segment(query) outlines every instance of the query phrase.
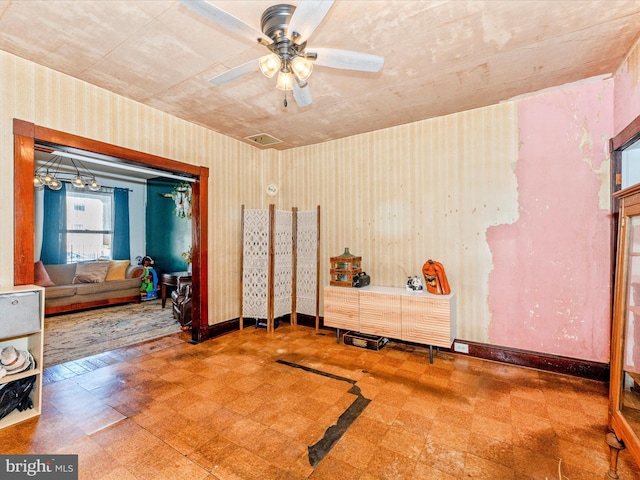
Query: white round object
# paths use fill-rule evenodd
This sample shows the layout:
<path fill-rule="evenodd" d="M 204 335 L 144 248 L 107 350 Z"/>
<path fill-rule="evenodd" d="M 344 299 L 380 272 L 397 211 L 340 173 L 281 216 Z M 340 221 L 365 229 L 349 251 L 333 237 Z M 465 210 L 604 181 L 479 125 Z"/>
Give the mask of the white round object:
<path fill-rule="evenodd" d="M 275 184 L 271 183 L 266 188 L 267 195 L 274 196 L 278 193 L 278 186 Z"/>

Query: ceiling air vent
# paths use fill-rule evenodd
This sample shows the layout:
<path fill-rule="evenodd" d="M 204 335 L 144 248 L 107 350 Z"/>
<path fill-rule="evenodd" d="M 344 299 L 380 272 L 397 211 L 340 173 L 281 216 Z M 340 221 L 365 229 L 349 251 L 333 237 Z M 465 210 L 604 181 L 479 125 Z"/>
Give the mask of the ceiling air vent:
<path fill-rule="evenodd" d="M 252 135 L 244 138 L 250 142 L 257 144 L 261 146 L 267 146 L 279 143 L 283 141 L 265 133 L 261 133 L 259 134 Z"/>

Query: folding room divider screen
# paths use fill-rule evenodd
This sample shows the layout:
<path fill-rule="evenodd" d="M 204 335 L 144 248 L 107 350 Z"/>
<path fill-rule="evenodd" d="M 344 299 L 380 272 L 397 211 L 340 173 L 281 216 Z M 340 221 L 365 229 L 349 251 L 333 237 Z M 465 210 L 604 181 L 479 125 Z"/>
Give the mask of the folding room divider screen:
<path fill-rule="evenodd" d="M 297 314 L 315 316 L 316 331 L 319 327 L 319 290 L 318 286 L 319 264 L 319 229 L 320 207 L 315 211 L 298 211 L 296 207 L 290 211 L 276 210 L 274 205 L 270 205 L 268 209 L 247 209 L 242 205 L 242 237 L 243 241 L 241 283 L 241 303 L 240 328 L 244 327 L 244 318 L 254 318 L 257 325 L 265 325 L 269 333 L 275 330 L 275 319 L 290 315 L 292 325 L 297 325 Z"/>

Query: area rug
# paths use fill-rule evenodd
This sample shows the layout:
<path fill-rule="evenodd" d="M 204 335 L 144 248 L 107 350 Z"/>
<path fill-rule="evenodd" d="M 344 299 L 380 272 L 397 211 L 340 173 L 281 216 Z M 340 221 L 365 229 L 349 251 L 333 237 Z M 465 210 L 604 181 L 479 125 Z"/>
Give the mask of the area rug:
<path fill-rule="evenodd" d="M 44 339 L 44 363 L 47 367 L 101 353 L 172 334 L 181 331 L 180 325 L 173 317 L 170 305 L 163 309 L 159 300 L 101 308 L 45 318 Z"/>

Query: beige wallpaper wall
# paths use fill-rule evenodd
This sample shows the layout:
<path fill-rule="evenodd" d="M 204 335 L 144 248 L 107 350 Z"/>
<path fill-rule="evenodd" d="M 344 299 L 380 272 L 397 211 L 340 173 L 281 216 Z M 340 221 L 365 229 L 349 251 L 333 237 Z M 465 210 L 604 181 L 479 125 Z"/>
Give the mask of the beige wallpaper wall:
<path fill-rule="evenodd" d="M 444 263 L 452 289 L 458 294 L 458 338 L 485 342 L 490 319 L 487 304 L 487 279 L 493 263 L 485 238 L 486 227 L 515 221 L 517 214 L 517 188 L 513 168 L 518 156 L 517 107 L 509 103 L 284 152 L 262 151 L 0 51 L 0 189 L 7 199 L 0 204 L 0 287 L 13 283 L 12 121 L 14 117 L 51 128 L 185 162 L 206 166 L 210 168 L 209 303 L 211 324 L 238 317 L 240 210 L 242 203 L 249 208 L 265 208 L 270 202 L 285 210 L 295 206 L 304 211 L 321 205 L 321 285 L 328 284 L 328 257 L 340 254 L 346 246 L 363 258 L 363 265 L 375 284 L 403 286 L 408 275 L 420 274 L 421 266 L 429 257 Z M 278 184 L 281 192 L 275 197 L 266 196 L 265 187 L 270 181 Z"/>
<path fill-rule="evenodd" d="M 241 203 L 260 204 L 263 200 L 262 187 L 265 171 L 261 152 L 250 146 L 202 128 L 19 58 L 0 51 L 0 190 L 5 198 L 0 205 L 0 286 L 13 286 L 13 146 L 12 123 L 14 117 L 47 127 L 188 163 L 206 166 L 210 169 L 210 203 L 209 207 L 211 232 L 209 236 L 209 296 L 216 299 L 209 302 L 210 324 L 238 317 L 237 288 L 239 280 L 239 249 L 240 207 Z"/>
<path fill-rule="evenodd" d="M 404 287 L 408 276 L 421 275 L 421 267 L 427 259 L 443 262 L 452 290 L 458 294 L 458 338 L 487 343 L 487 329 L 490 319 L 487 303 L 489 273 L 492 268 L 492 259 L 485 237 L 486 227 L 513 222 L 517 217 L 517 185 L 513 170 L 518 157 L 517 108 L 513 102 L 416 123 L 318 145 L 280 152 L 278 161 L 270 162 L 268 177 L 281 187 L 276 201 L 278 208 L 297 207 L 304 211 L 321 205 L 321 285 L 329 283 L 329 257 L 341 254 L 346 246 L 352 253 L 363 257 L 363 267 L 376 285 Z"/>

